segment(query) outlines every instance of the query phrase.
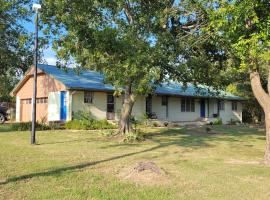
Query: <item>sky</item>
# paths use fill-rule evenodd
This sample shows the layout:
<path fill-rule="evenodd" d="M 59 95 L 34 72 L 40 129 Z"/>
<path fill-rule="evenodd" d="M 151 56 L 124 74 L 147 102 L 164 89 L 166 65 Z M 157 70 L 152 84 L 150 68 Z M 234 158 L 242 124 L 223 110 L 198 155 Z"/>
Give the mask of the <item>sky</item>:
<path fill-rule="evenodd" d="M 51 45 L 49 48 L 45 49 L 43 49 L 43 55 L 44 53 L 43 59 L 48 63 L 46 64 L 55 65 L 56 63 L 56 55 L 54 51 L 52 50 Z M 33 15 L 32 20 L 32 22 L 26 22 L 22 25 L 30 32 L 33 33 L 35 32 L 34 17 Z M 39 31 L 39 36 L 42 37 L 42 31 Z"/>

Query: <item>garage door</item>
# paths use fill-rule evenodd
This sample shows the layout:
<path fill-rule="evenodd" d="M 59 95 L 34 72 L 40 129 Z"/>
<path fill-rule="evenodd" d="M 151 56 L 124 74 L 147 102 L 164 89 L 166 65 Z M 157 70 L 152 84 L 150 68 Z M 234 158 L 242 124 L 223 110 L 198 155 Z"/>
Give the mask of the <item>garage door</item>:
<path fill-rule="evenodd" d="M 41 122 L 45 122 L 47 121 L 48 105 L 48 98 L 46 97 L 42 98 L 37 98 L 36 107 L 37 108 L 36 113 L 36 117 L 37 121 Z M 21 121 L 24 122 L 28 122 L 32 120 L 32 99 L 22 99 L 21 102 Z"/>
<path fill-rule="evenodd" d="M 31 121 L 32 117 L 31 119 L 32 102 L 31 99 L 22 99 L 21 102 L 21 109 L 20 116 L 21 114 L 20 121 L 22 122 L 26 122 Z"/>

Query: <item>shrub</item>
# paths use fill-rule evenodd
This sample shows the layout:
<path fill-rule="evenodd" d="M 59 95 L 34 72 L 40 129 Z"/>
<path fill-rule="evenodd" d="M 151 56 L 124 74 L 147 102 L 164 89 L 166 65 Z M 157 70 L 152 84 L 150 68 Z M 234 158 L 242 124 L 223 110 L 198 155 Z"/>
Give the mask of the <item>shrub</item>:
<path fill-rule="evenodd" d="M 207 126 L 205 129 L 207 133 L 211 131 L 212 129 L 211 128 Z"/>
<path fill-rule="evenodd" d="M 155 127 L 159 127 L 159 124 L 157 122 L 153 122 L 153 126 Z"/>
<path fill-rule="evenodd" d="M 51 122 L 49 122 L 49 128 L 52 130 L 57 130 L 64 129 L 63 125 L 62 127 L 61 124 L 61 123 L 53 121 Z"/>
<path fill-rule="evenodd" d="M 91 113 L 92 112 L 78 111 L 74 113 L 73 119 L 78 120 L 89 120 L 93 119 L 93 117 Z"/>
<path fill-rule="evenodd" d="M 108 137 L 110 137 L 115 135 L 115 131 L 113 130 L 104 130 L 99 133 L 102 135 Z"/>
<path fill-rule="evenodd" d="M 92 112 L 77 111 L 79 112 L 74 113 L 74 120 L 67 122 L 66 121 L 65 127 L 68 129 L 83 130 L 102 129 L 113 129 L 117 127 L 106 120 L 98 120 L 94 119 L 91 113 Z"/>
<path fill-rule="evenodd" d="M 135 130 L 126 134 L 123 140 L 125 142 L 133 142 L 140 141 L 144 140 L 144 136 L 142 132 L 138 129 L 136 130 Z"/>
<path fill-rule="evenodd" d="M 223 123 L 221 118 L 218 118 L 213 121 L 213 125 L 222 125 Z"/>
<path fill-rule="evenodd" d="M 32 122 L 20 122 L 18 123 L 13 123 L 11 127 L 13 129 L 11 130 L 18 131 L 30 131 L 32 128 Z M 36 123 L 36 130 L 40 131 L 41 130 L 49 130 L 50 128 L 49 126 L 43 123 Z"/>
<path fill-rule="evenodd" d="M 93 119 L 87 120 L 81 120 L 75 119 L 75 120 L 67 122 L 65 125 L 65 126 L 67 129 L 84 130 L 102 129 L 112 129 L 116 128 L 116 126 L 110 123 L 106 120 L 97 120 Z"/>

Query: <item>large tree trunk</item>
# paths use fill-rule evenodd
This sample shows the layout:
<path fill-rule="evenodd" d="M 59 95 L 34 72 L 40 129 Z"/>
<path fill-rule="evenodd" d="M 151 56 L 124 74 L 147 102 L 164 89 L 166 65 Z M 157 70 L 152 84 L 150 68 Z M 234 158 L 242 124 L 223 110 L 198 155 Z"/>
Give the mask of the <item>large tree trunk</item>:
<path fill-rule="evenodd" d="M 259 73 L 256 71 L 254 71 L 250 73 L 251 84 L 253 92 L 256 98 L 263 109 L 265 114 L 265 118 L 266 138 L 266 145 L 264 158 L 264 162 L 265 164 L 270 166 L 270 95 L 269 97 L 270 89 L 270 80 L 268 80 L 268 93 L 264 90 L 261 84 L 260 77 Z M 269 77 L 270 75 L 270 64 L 269 66 Z"/>
<path fill-rule="evenodd" d="M 131 86 L 129 85 L 130 86 L 126 86 L 125 90 L 125 94 L 124 101 L 122 109 L 120 118 L 118 127 L 118 131 L 119 133 L 124 134 L 129 133 L 132 129 L 130 121 L 130 117 L 135 100 L 135 96 L 132 92 L 131 90 Z"/>

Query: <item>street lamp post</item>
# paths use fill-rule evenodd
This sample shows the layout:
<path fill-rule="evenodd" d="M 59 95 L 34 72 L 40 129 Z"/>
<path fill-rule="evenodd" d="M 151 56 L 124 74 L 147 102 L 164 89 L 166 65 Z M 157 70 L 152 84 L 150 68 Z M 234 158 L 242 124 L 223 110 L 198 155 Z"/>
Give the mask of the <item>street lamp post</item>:
<path fill-rule="evenodd" d="M 33 89 L 32 110 L 32 125 L 31 140 L 31 144 L 36 144 L 36 107 L 37 86 L 37 72 L 38 54 L 38 13 L 41 8 L 41 5 L 37 4 L 33 4 L 33 8 L 32 6 L 33 12 L 34 10 L 36 14 L 35 21 L 35 47 L 34 64 L 34 70 L 33 74 L 34 74 L 33 80 L 34 84 Z"/>

